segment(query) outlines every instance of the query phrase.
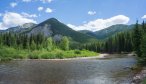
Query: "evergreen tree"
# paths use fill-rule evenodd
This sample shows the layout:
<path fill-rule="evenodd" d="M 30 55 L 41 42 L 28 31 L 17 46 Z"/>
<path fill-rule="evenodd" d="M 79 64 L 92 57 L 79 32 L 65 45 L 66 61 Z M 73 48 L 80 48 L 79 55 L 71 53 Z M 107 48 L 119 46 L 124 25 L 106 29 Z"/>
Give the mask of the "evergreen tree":
<path fill-rule="evenodd" d="M 142 53 L 141 58 L 142 60 L 141 61 L 145 63 L 146 63 L 146 34 L 144 34 L 142 39 L 141 46 L 141 51 Z"/>
<path fill-rule="evenodd" d="M 146 33 L 146 29 L 145 22 L 143 20 L 142 27 L 142 34 Z"/>
<path fill-rule="evenodd" d="M 141 31 L 138 24 L 138 20 L 136 23 L 136 26 L 134 30 L 134 37 L 133 35 L 134 41 L 134 49 L 136 53 L 139 57 L 141 56 L 141 52 L 140 48 L 142 35 L 141 36 Z"/>

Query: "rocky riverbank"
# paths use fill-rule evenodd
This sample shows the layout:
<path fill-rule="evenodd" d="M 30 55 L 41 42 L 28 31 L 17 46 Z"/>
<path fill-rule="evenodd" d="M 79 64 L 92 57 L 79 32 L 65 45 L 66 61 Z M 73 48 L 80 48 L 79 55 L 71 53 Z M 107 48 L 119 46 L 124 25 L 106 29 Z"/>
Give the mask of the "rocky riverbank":
<path fill-rule="evenodd" d="M 142 84 L 142 82 L 146 77 L 146 67 L 143 67 L 141 71 L 141 72 L 138 73 L 134 76 L 132 81 L 131 84 Z"/>

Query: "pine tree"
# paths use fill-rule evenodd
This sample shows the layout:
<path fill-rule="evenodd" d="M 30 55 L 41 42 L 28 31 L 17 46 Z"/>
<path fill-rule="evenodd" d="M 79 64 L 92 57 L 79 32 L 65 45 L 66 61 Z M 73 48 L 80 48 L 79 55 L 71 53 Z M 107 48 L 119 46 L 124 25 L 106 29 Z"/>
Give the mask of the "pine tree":
<path fill-rule="evenodd" d="M 146 34 L 144 34 L 142 40 L 141 44 L 141 48 L 142 56 L 141 54 L 142 62 L 146 63 Z"/>
<path fill-rule="evenodd" d="M 138 24 L 138 20 L 136 23 L 136 26 L 134 30 L 134 37 L 133 35 L 134 41 L 134 49 L 136 53 L 139 57 L 141 56 L 141 52 L 140 47 L 142 35 L 141 36 L 141 31 Z"/>

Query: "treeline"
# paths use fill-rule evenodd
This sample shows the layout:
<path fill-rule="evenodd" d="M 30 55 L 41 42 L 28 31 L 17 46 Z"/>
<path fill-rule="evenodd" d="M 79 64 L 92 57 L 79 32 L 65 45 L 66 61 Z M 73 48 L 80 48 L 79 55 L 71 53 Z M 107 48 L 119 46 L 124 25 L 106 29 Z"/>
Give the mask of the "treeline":
<path fill-rule="evenodd" d="M 133 42 L 134 44 L 134 50 L 137 55 L 139 58 L 140 63 L 145 64 L 146 62 L 146 23 L 145 25 L 144 21 L 143 21 L 142 25 L 139 25 L 137 20 L 136 26 L 134 30 L 133 36 L 134 40 Z"/>
<path fill-rule="evenodd" d="M 33 35 L 27 36 L 29 35 L 22 34 L 6 33 L 4 34 L 0 34 L 0 46 L 14 47 L 14 48 L 18 49 L 22 49 L 37 50 L 44 49 L 51 50 L 56 48 L 64 50 L 68 50 L 69 48 L 69 41 L 67 37 L 66 36 L 62 37 L 62 39 L 58 41 L 56 41 L 51 37 L 47 38 L 46 36 L 45 38 L 43 34 Z"/>
<path fill-rule="evenodd" d="M 119 53 L 126 52 L 130 52 L 132 51 L 133 43 L 133 37 L 132 32 L 122 32 L 120 33 L 119 33 L 111 37 L 110 37 L 107 39 L 103 41 L 101 41 L 94 43 L 84 44 L 82 47 L 88 50 L 95 51 L 95 52 L 110 53 Z"/>
<path fill-rule="evenodd" d="M 108 53 L 126 53 L 130 52 L 135 51 L 135 53 L 139 56 L 143 55 L 141 54 L 145 52 L 146 54 L 146 51 L 143 50 L 146 50 L 142 48 L 146 47 L 146 42 L 145 40 L 146 36 L 145 32 L 146 34 L 146 23 L 145 25 L 144 20 L 143 22 L 140 26 L 140 24 L 138 24 L 138 21 L 135 25 L 135 28 L 132 30 L 127 31 L 119 33 L 111 37 L 110 37 L 107 39 L 106 40 L 93 43 L 84 44 L 81 46 L 81 50 L 82 49 L 86 48 L 85 49 L 97 52 Z"/>

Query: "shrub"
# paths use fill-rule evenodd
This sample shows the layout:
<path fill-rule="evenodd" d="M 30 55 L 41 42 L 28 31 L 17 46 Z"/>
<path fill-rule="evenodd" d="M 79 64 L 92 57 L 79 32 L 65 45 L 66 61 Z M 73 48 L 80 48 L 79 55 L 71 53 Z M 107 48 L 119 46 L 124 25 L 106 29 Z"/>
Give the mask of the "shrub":
<path fill-rule="evenodd" d="M 46 52 L 44 53 L 43 53 L 39 56 L 43 59 L 55 59 L 56 58 L 54 54 L 50 52 Z"/>
<path fill-rule="evenodd" d="M 74 53 L 77 54 L 81 54 L 81 51 L 79 50 L 75 50 Z"/>
<path fill-rule="evenodd" d="M 56 52 L 56 58 L 63 59 L 64 57 L 62 52 L 58 52 L 57 54 Z"/>
<path fill-rule="evenodd" d="M 28 55 L 28 58 L 33 59 L 40 59 L 39 53 L 41 53 L 39 51 L 35 51 L 31 53 Z"/>

